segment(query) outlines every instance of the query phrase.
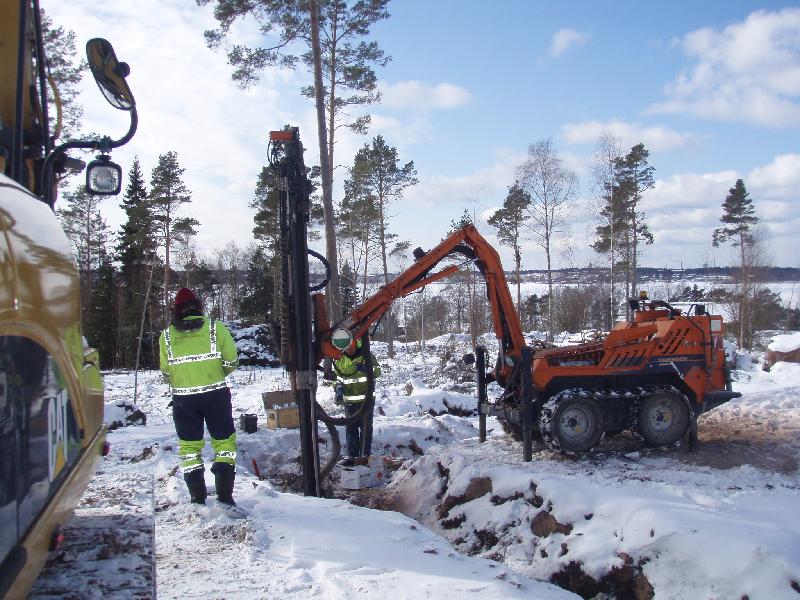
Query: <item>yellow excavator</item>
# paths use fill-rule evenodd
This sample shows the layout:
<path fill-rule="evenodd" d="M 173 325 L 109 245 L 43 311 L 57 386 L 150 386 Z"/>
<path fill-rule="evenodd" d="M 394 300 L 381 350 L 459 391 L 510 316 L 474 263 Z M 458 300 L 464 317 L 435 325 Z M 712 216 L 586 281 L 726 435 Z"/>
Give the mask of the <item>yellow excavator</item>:
<path fill-rule="evenodd" d="M 122 169 L 110 160 L 110 151 L 128 142 L 136 131 L 137 119 L 134 98 L 127 84 L 128 66 L 118 60 L 110 43 L 100 38 L 87 42 L 87 60 L 102 93 L 115 108 L 130 112 L 130 130 L 119 139 L 72 140 L 59 144 L 50 126 L 61 119 L 57 90 L 48 69 L 38 0 L 0 0 L 0 598 L 25 598 L 49 555 L 63 540 L 62 531 L 95 471 L 98 460 L 108 451 L 103 415 L 103 394 L 98 355 L 83 338 L 80 317 L 79 276 L 70 244 L 54 213 L 59 181 L 69 174 L 86 169 L 86 189 L 93 194 L 112 195 L 120 192 Z M 78 149 L 98 153 L 88 165 L 67 153 Z"/>

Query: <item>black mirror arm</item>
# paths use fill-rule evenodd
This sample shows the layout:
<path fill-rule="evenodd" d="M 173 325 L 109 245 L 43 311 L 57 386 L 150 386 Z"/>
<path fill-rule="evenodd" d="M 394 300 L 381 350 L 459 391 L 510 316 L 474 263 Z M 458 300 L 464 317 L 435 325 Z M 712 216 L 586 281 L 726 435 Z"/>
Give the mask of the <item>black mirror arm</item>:
<path fill-rule="evenodd" d="M 98 140 L 76 140 L 67 142 L 56 147 L 47 157 L 43 166 L 41 183 L 42 187 L 42 195 L 48 205 L 54 210 L 55 196 L 52 184 L 53 174 L 53 166 L 57 158 L 65 154 L 68 150 L 79 149 L 98 150 L 102 152 L 106 152 L 124 145 L 134 136 L 138 126 L 138 115 L 135 106 L 130 109 L 131 122 L 128 132 L 118 140 L 112 140 L 106 136 Z"/>

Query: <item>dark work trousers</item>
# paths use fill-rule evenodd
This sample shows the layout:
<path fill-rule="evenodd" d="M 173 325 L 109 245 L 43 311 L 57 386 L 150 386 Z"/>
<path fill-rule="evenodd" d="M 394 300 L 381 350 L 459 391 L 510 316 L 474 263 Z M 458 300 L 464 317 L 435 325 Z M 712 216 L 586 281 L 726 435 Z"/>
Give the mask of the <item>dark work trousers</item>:
<path fill-rule="evenodd" d="M 230 389 L 226 387 L 199 394 L 173 395 L 173 415 L 176 432 L 180 440 L 191 441 L 199 441 L 204 439 L 204 421 L 213 440 L 225 440 L 235 433 L 234 421 L 233 421 Z"/>
<path fill-rule="evenodd" d="M 365 446 L 361 449 L 361 435 L 363 427 L 363 418 L 354 423 L 346 426 L 346 433 L 347 453 L 350 458 L 357 458 L 361 456 L 369 456 L 371 448 L 371 433 L 365 441 Z M 363 402 L 353 402 L 349 403 L 345 402 L 345 412 L 346 416 L 351 416 L 358 412 L 361 408 Z M 373 414 L 370 412 L 366 418 L 372 421 Z"/>

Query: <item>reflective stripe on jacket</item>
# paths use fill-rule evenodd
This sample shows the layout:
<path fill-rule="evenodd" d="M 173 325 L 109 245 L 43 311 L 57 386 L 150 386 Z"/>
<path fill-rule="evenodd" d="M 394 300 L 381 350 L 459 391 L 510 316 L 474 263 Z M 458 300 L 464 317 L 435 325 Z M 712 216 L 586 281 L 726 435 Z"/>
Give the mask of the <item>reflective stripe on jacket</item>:
<path fill-rule="evenodd" d="M 345 354 L 333 363 L 337 376 L 337 382 L 344 386 L 344 394 L 343 398 L 345 403 L 353 403 L 365 401 L 368 388 L 368 380 L 366 372 L 358 370 L 359 366 L 364 364 L 363 357 L 359 355 L 351 358 Z M 381 373 L 377 359 L 370 353 L 374 376 L 376 379 Z"/>
<path fill-rule="evenodd" d="M 186 331 L 179 331 L 173 324 L 163 331 L 159 339 L 160 353 L 160 368 L 169 377 L 173 395 L 186 395 L 206 392 L 226 387 L 225 376 L 235 370 L 238 366 L 237 350 L 230 333 L 223 323 L 212 319 L 192 316 L 186 319 L 204 319 L 203 325 L 197 329 Z"/>

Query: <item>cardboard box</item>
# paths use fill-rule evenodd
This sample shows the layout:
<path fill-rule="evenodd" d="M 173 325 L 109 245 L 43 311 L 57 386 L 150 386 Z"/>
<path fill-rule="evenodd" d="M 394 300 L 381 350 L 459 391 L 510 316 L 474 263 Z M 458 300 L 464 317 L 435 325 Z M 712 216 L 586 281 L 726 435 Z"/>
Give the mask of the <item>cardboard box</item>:
<path fill-rule="evenodd" d="M 375 455 L 370 455 L 368 458 L 368 466 L 370 469 L 373 479 L 373 486 L 379 485 L 383 483 L 385 479 L 385 468 L 383 456 Z"/>
<path fill-rule="evenodd" d="M 341 472 L 341 487 L 353 490 L 375 487 L 383 484 L 385 477 L 385 470 L 383 456 L 370 455 L 366 460 L 367 464 L 358 464 L 354 466 L 343 468 Z"/>
<path fill-rule="evenodd" d="M 269 411 L 270 409 L 277 408 L 290 408 L 296 406 L 293 394 L 291 390 L 277 390 L 279 391 L 262 392 L 262 399 L 265 410 Z"/>
<path fill-rule="evenodd" d="M 365 465 L 357 465 L 352 467 L 346 467 L 342 469 L 340 484 L 341 488 L 355 490 L 374 486 L 374 479 L 371 468 Z"/>
<path fill-rule="evenodd" d="M 267 410 L 267 428 L 273 430 L 280 428 L 299 428 L 299 412 L 297 407 L 293 407 L 291 408 L 272 408 Z"/>

